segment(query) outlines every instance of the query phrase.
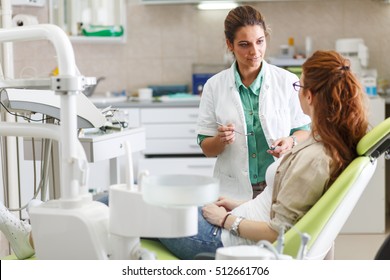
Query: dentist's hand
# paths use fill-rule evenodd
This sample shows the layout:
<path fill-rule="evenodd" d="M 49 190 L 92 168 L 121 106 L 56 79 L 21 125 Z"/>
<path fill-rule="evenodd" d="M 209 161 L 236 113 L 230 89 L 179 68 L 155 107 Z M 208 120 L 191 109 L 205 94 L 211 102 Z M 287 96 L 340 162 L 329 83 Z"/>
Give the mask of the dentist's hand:
<path fill-rule="evenodd" d="M 232 144 L 235 140 L 235 134 L 234 130 L 235 128 L 234 124 L 230 124 L 226 125 L 219 125 L 218 128 L 218 134 L 217 134 L 220 140 L 220 142 L 227 144 Z"/>

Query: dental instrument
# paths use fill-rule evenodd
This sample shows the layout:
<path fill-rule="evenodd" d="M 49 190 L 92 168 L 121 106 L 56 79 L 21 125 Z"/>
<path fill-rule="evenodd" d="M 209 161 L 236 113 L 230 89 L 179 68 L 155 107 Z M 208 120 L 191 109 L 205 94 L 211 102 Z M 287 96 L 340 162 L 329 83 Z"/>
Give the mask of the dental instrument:
<path fill-rule="evenodd" d="M 307 247 L 308 243 L 309 242 L 311 237 L 306 233 L 302 233 L 301 236 L 301 244 L 298 251 L 296 258 L 298 260 L 303 260 L 306 255 L 307 251 Z"/>
<path fill-rule="evenodd" d="M 235 132 L 244 136 L 251 136 L 255 134 L 252 132 L 246 134 L 242 132 L 238 131 L 234 129 L 234 133 Z M 225 126 L 225 125 L 219 122 L 216 122 L 216 124 L 218 124 L 220 126 Z"/>

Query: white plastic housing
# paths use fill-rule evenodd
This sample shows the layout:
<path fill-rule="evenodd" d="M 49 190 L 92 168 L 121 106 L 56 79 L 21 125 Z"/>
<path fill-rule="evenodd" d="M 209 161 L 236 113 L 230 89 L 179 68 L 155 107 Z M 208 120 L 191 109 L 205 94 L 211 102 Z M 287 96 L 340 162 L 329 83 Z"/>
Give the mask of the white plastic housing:
<path fill-rule="evenodd" d="M 267 249 L 259 246 L 254 246 L 244 245 L 242 246 L 238 246 L 226 247 L 218 248 L 216 252 L 216 260 L 273 260 L 277 258 L 274 253 Z"/>
<path fill-rule="evenodd" d="M 136 185 L 130 190 L 125 183 L 118 185 L 112 185 L 109 192 L 110 216 L 109 226 L 111 234 L 127 237 L 178 237 L 196 235 L 198 230 L 197 221 L 197 206 L 178 208 L 171 208 L 147 204 L 143 199 L 142 194 Z"/>
<path fill-rule="evenodd" d="M 44 260 L 75 260 L 108 259 L 108 218 L 109 212 L 107 206 L 99 202 L 82 200 L 69 208 L 62 208 L 63 204 L 58 200 L 51 200 L 40 205 L 30 209 L 30 216 L 33 227 L 33 235 L 37 259 Z"/>
<path fill-rule="evenodd" d="M 218 199 L 219 193 L 219 180 L 212 177 L 197 175 L 178 175 L 166 175 L 146 176 L 142 178 L 142 189 L 144 200 L 148 203 L 154 205 L 162 205 L 172 207 L 200 206 L 206 204 L 214 202 Z"/>

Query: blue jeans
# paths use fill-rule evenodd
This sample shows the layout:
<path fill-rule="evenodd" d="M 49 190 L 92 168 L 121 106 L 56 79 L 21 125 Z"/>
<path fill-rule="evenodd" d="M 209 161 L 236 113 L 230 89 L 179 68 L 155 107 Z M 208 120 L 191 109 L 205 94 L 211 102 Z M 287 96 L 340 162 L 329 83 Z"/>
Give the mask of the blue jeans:
<path fill-rule="evenodd" d="M 207 222 L 202 215 L 201 208 L 198 208 L 198 234 L 194 236 L 178 238 L 159 238 L 160 242 L 170 250 L 176 256 L 181 259 L 194 259 L 195 256 L 200 253 L 215 253 L 218 248 L 223 246 L 221 239 L 221 228 L 218 227 L 217 233 L 215 236 L 214 233 L 217 227 Z"/>
<path fill-rule="evenodd" d="M 109 195 L 107 194 L 100 196 L 95 200 L 98 201 L 108 206 L 109 206 Z"/>

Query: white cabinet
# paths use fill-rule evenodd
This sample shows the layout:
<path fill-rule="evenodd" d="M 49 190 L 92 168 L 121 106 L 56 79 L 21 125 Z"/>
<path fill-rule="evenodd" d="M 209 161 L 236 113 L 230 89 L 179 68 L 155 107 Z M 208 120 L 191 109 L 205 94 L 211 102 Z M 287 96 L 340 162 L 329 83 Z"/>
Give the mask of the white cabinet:
<path fill-rule="evenodd" d="M 205 158 L 197 142 L 196 124 L 198 113 L 198 107 L 181 108 L 179 107 L 165 107 L 163 108 L 140 108 L 140 119 L 141 125 L 145 128 L 146 138 L 146 148 L 143 152 L 143 157 L 140 158 L 138 164 L 138 170 L 149 170 L 150 174 L 156 175 L 167 174 L 195 174 L 199 175 L 212 176 L 213 169 L 216 158 Z"/>
<path fill-rule="evenodd" d="M 144 152 L 145 156 L 168 155 L 175 155 L 182 154 L 186 155 L 197 154 L 202 154 L 201 150 L 196 139 L 197 135 L 196 132 L 197 108 L 148 108 L 144 109 L 141 109 L 141 122 L 146 132 L 146 148 Z"/>

